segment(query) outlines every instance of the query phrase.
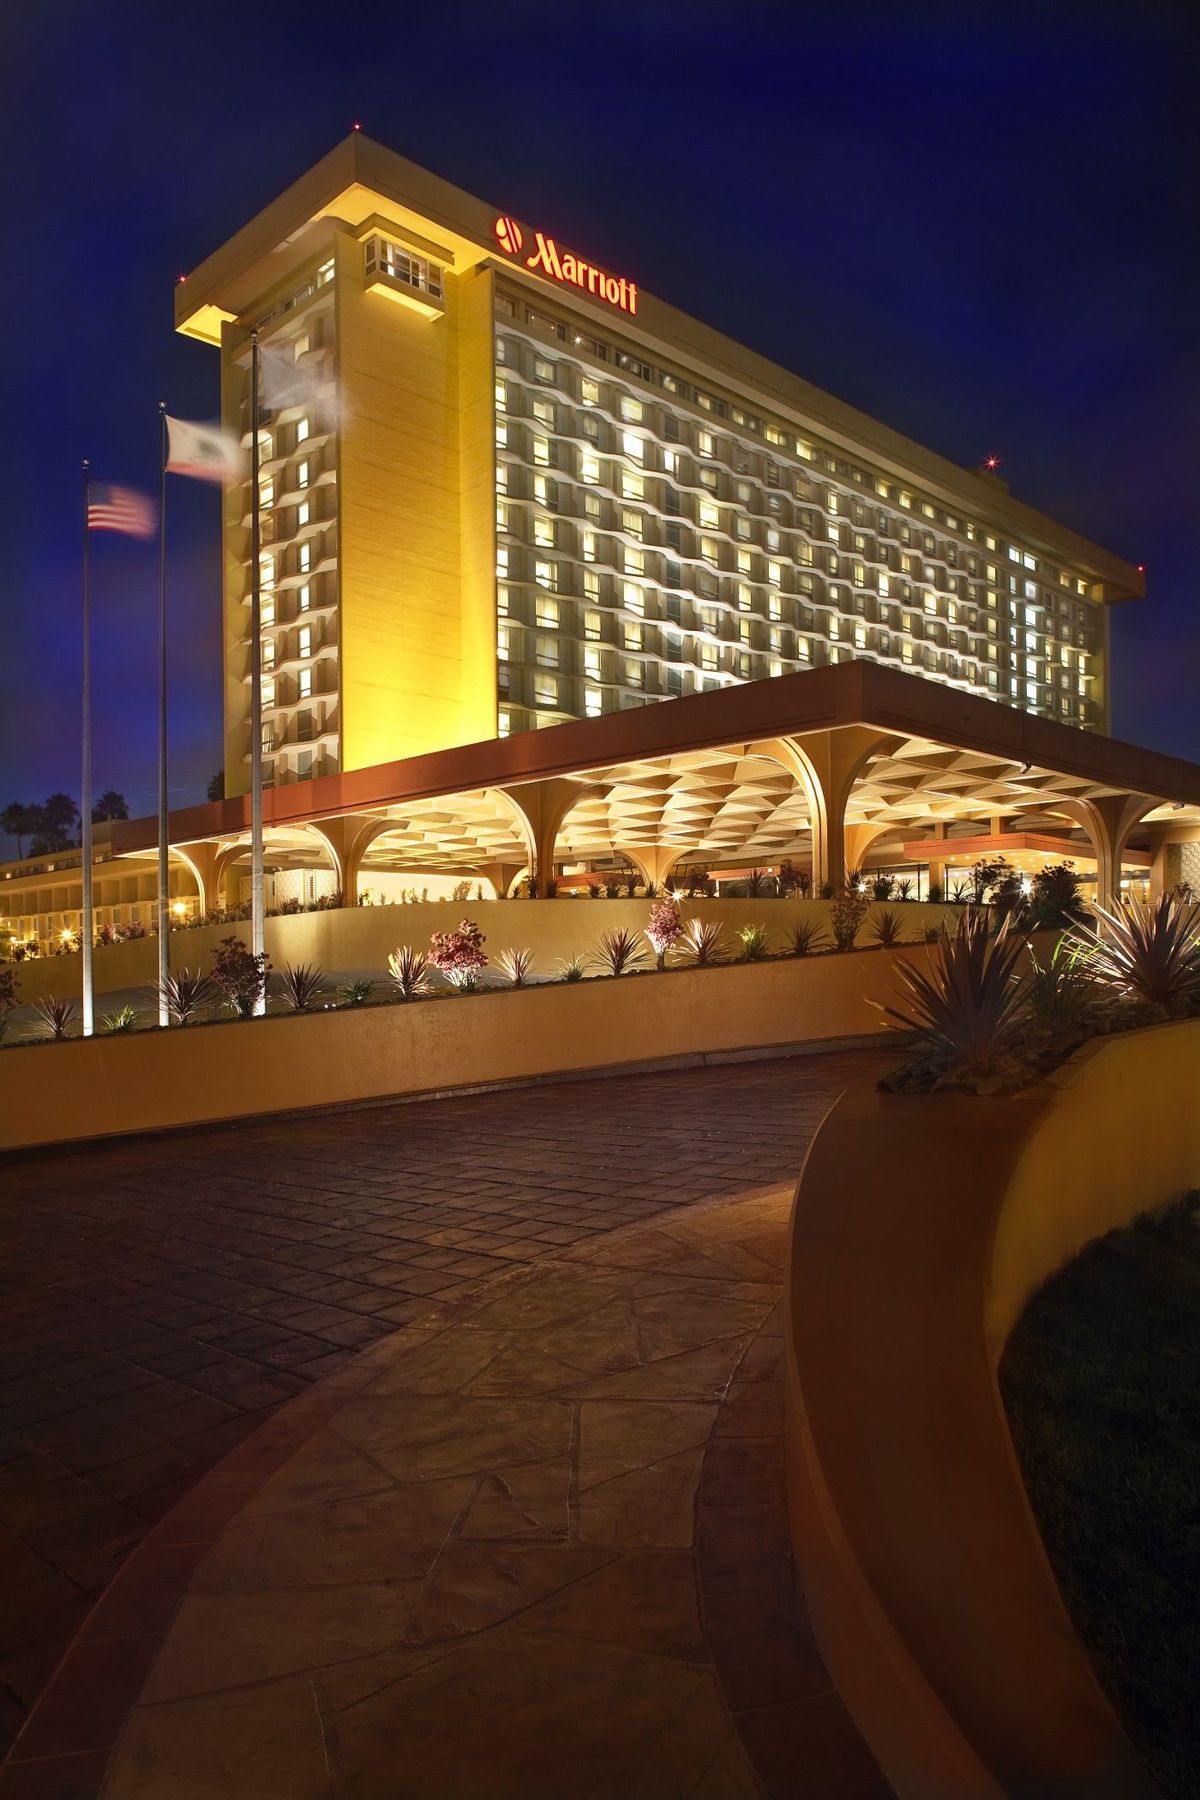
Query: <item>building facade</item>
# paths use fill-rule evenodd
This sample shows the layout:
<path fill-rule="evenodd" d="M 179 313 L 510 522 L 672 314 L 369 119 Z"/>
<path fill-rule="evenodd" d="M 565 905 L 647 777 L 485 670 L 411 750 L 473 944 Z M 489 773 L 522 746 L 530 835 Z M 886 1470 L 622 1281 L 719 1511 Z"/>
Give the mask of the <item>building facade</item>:
<path fill-rule="evenodd" d="M 249 331 L 255 326 L 270 370 L 261 451 L 264 748 L 273 785 L 854 659 L 871 660 L 1076 727 L 1104 732 L 1108 721 L 1108 606 L 1142 594 L 1140 572 L 1013 499 L 996 475 L 954 466 L 591 263 L 560 240 L 503 214 L 354 134 L 178 287 L 177 327 L 221 348 L 223 417 L 249 442 Z M 225 524 L 226 782 L 231 795 L 249 781 L 249 486 L 227 492 Z"/>

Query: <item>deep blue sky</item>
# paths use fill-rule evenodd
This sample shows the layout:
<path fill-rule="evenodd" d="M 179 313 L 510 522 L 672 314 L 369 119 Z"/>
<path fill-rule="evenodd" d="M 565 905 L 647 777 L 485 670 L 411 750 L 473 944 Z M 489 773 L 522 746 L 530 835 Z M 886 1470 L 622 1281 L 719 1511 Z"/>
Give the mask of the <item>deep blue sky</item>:
<path fill-rule="evenodd" d="M 217 354 L 172 334 L 172 285 L 360 120 L 371 135 L 507 210 L 542 222 L 648 288 L 959 462 L 997 452 L 1016 495 L 1148 568 L 1150 598 L 1114 617 L 1115 734 L 1200 760 L 1197 455 L 1200 30 L 1181 6 L 866 5 L 543 2 L 331 7 L 294 0 L 285 9 L 23 0 L 0 17 L 0 379 L 6 520 L 0 682 L 0 802 L 78 788 L 79 461 L 90 454 L 97 478 L 155 485 L 157 401 L 196 419 L 217 413 Z M 171 804 L 197 800 L 221 760 L 218 493 L 172 479 Z M 155 565 L 153 552 L 109 538 L 96 550 L 97 789 L 115 785 L 138 813 L 154 806 Z"/>

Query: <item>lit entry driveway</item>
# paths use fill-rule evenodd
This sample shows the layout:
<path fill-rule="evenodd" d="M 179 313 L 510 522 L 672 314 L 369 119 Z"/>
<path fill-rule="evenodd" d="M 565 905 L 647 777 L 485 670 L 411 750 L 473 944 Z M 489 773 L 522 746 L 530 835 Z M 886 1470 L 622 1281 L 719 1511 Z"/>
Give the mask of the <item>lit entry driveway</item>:
<path fill-rule="evenodd" d="M 12 1736 L 95 1598 L 132 1548 L 193 1482 L 284 1400 L 341 1365 L 359 1349 L 490 1276 L 672 1208 L 794 1180 L 812 1132 L 847 1078 L 870 1067 L 875 1053 L 838 1054 L 577 1082 L 244 1126 L 31 1159 L 0 1168 L 0 1345 L 0 1685 L 0 1747 Z"/>

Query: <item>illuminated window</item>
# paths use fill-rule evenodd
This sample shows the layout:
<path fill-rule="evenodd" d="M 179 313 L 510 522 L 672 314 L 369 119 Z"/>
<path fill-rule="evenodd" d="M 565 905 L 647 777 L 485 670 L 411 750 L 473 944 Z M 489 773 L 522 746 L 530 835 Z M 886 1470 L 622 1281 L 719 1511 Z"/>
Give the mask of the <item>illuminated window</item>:
<path fill-rule="evenodd" d="M 276 660 L 276 644 L 274 638 L 264 638 L 261 648 L 263 665 L 267 668 L 272 668 Z"/>
<path fill-rule="evenodd" d="M 297 529 L 306 525 L 310 522 L 310 504 L 307 500 L 298 504 L 297 511 Z"/>
<path fill-rule="evenodd" d="M 536 378 L 540 381 L 554 384 L 557 380 L 557 364 L 547 359 L 536 357 L 534 366 Z"/>
<path fill-rule="evenodd" d="M 298 463 L 296 472 L 297 486 L 302 489 L 310 486 L 310 465 L 308 459 L 303 459 Z"/>
<path fill-rule="evenodd" d="M 644 534 L 644 517 L 639 512 L 625 508 L 622 513 L 622 530 L 631 536 L 641 539 Z M 640 552 L 626 551 L 626 567 L 642 567 L 645 562 Z"/>
<path fill-rule="evenodd" d="M 506 661 L 510 659 L 511 629 L 507 624 L 500 624 L 497 628 L 497 655 L 499 659 Z"/>
<path fill-rule="evenodd" d="M 637 471 L 621 467 L 621 495 L 626 498 L 643 499 L 645 495 L 645 480 L 643 475 Z"/>
<path fill-rule="evenodd" d="M 263 706 L 272 706 L 275 702 L 275 682 L 273 676 L 263 676 L 260 683 L 261 702 Z"/>
<path fill-rule="evenodd" d="M 602 695 L 599 689 L 587 687 L 584 694 L 585 717 L 596 717 L 601 716 L 603 709 Z"/>
<path fill-rule="evenodd" d="M 495 382 L 495 403 L 498 410 L 503 411 L 508 411 L 508 395 L 509 391 L 507 381 L 501 378 Z"/>
<path fill-rule="evenodd" d="M 535 640 L 535 656 L 537 664 L 544 667 L 558 668 L 559 660 L 559 644 L 557 639 L 547 636 L 538 636 Z"/>
<path fill-rule="evenodd" d="M 628 610 L 643 615 L 645 610 L 645 599 L 643 589 L 636 583 L 626 581 L 622 585 L 622 604 Z"/>
<path fill-rule="evenodd" d="M 557 629 L 560 619 L 559 601 L 540 593 L 535 597 L 535 621 L 538 626 L 547 629 Z"/>
<path fill-rule="evenodd" d="M 713 433 L 701 429 L 698 434 L 697 445 L 699 455 L 706 457 L 712 457 L 715 452 L 715 447 Z"/>
<path fill-rule="evenodd" d="M 260 481 L 259 490 L 259 496 L 260 506 L 265 509 L 271 508 L 274 503 L 275 491 L 273 478 L 267 477 Z"/>
<path fill-rule="evenodd" d="M 701 527 L 713 529 L 718 528 L 720 523 L 720 509 L 712 500 L 703 499 L 699 502 L 698 521 Z"/>
<path fill-rule="evenodd" d="M 632 659 L 626 659 L 624 663 L 624 677 L 626 686 L 638 689 L 644 687 L 644 668 L 642 664 Z"/>
<path fill-rule="evenodd" d="M 584 634 L 586 639 L 593 640 L 599 640 L 602 635 L 602 619 L 600 613 L 593 611 L 586 611 L 584 617 Z"/>
<path fill-rule="evenodd" d="M 307 612 L 311 603 L 311 586 L 307 582 L 300 585 L 297 591 L 298 610 Z"/>
<path fill-rule="evenodd" d="M 782 577 L 782 564 L 777 561 L 769 560 L 767 564 L 767 578 L 770 585 L 777 587 L 781 585 Z"/>
<path fill-rule="evenodd" d="M 584 530 L 582 534 L 582 555 L 585 562 L 595 562 L 597 555 L 597 534 L 590 530 Z"/>
<path fill-rule="evenodd" d="M 624 454 L 639 463 L 643 461 L 645 452 L 645 445 L 643 439 L 636 433 L 627 431 L 622 434 L 622 445 Z"/>
<path fill-rule="evenodd" d="M 505 738 L 511 734 L 511 715 L 507 708 L 498 710 L 498 737 Z"/>
<path fill-rule="evenodd" d="M 540 466 L 550 466 L 551 460 L 551 450 L 549 440 L 543 436 L 535 435 L 532 440 L 533 460 L 534 464 Z"/>
<path fill-rule="evenodd" d="M 701 536 L 700 541 L 700 553 L 706 560 L 715 564 L 719 562 L 720 554 L 720 544 L 718 539 L 708 536 Z"/>
<path fill-rule="evenodd" d="M 535 582 L 541 587 L 553 590 L 557 590 L 559 577 L 557 564 L 549 561 L 540 559 L 535 562 Z"/>
<path fill-rule="evenodd" d="M 595 485 L 600 482 L 600 463 L 598 457 L 591 453 L 585 452 L 580 455 L 580 478 L 583 483 Z"/>
<path fill-rule="evenodd" d="M 737 596 L 737 602 L 739 610 L 749 612 L 752 608 L 752 589 L 748 583 L 739 583 L 736 590 Z"/>
<path fill-rule="evenodd" d="M 312 630 L 311 626 L 306 625 L 301 627 L 298 633 L 298 653 L 300 657 L 305 658 L 310 657 L 312 653 Z"/>
<path fill-rule="evenodd" d="M 538 399 L 533 402 L 532 409 L 532 415 L 541 424 L 552 430 L 556 428 L 557 414 L 555 406 L 552 401 L 544 399 Z"/>
<path fill-rule="evenodd" d="M 310 420 L 305 416 L 296 421 L 295 430 L 295 441 L 297 445 L 309 439 L 311 429 Z"/>
<path fill-rule="evenodd" d="M 307 573 L 311 567 L 311 543 L 306 541 L 298 547 L 297 567 L 300 572 Z"/>
<path fill-rule="evenodd" d="M 555 543 L 555 520 L 547 516 L 537 515 L 534 520 L 534 544 L 540 547 L 553 547 Z"/>
<path fill-rule="evenodd" d="M 709 642 L 702 642 L 700 646 L 700 665 L 702 669 L 711 671 L 719 668 L 719 647 Z"/>
<path fill-rule="evenodd" d="M 581 393 L 582 403 L 587 406 L 599 405 L 600 400 L 600 390 L 599 383 L 593 379 L 584 376 L 581 385 Z"/>
<path fill-rule="evenodd" d="M 311 697 L 312 691 L 312 670 L 308 668 L 301 668 L 297 673 L 297 694 L 300 699 L 305 699 Z"/>
<path fill-rule="evenodd" d="M 643 417 L 643 407 L 640 401 L 630 396 L 622 395 L 620 403 L 620 414 L 623 420 L 631 422 L 640 423 Z"/>
<path fill-rule="evenodd" d="M 497 545 L 496 571 L 498 578 L 507 579 L 509 571 L 509 550 L 507 546 Z"/>
<path fill-rule="evenodd" d="M 553 707 L 558 703 L 558 680 L 553 674 L 541 673 L 534 678 L 533 693 L 535 705 Z"/>

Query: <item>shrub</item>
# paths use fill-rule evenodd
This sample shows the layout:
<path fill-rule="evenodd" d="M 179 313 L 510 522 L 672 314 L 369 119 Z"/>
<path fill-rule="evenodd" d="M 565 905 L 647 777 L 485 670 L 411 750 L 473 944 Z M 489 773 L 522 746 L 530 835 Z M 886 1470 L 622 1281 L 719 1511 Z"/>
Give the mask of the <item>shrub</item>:
<path fill-rule="evenodd" d="M 550 899 L 556 898 L 559 890 L 559 882 L 557 877 L 551 876 L 546 879 L 544 886 L 544 892 L 545 898 Z"/>
<path fill-rule="evenodd" d="M 843 889 L 866 891 L 865 873 L 861 866 L 857 866 L 846 869 L 843 884 Z"/>
<path fill-rule="evenodd" d="M 766 927 L 760 924 L 748 924 L 740 929 L 737 934 L 741 944 L 739 960 L 746 962 L 756 962 L 767 959 L 770 954 L 769 937 Z"/>
<path fill-rule="evenodd" d="M 584 965 L 583 958 L 578 954 L 574 954 L 561 960 L 559 966 L 560 979 L 568 983 L 581 982 L 584 978 Z"/>
<path fill-rule="evenodd" d="M 604 891 L 602 884 L 597 878 L 593 877 L 588 879 L 587 888 L 587 895 L 592 898 L 597 898 L 601 897 Z"/>
<path fill-rule="evenodd" d="M 241 1018 L 249 1017 L 265 994 L 268 974 L 271 966 L 265 953 L 253 954 L 243 940 L 234 935 L 223 939 L 213 955 L 212 980 L 225 996 L 233 1011 Z"/>
<path fill-rule="evenodd" d="M 429 991 L 429 958 L 425 953 L 405 944 L 389 954 L 388 963 L 390 979 L 401 1001 L 409 1001 Z"/>
<path fill-rule="evenodd" d="M 836 890 L 833 884 L 829 882 L 820 884 L 819 897 L 823 900 L 829 901 L 834 899 Z"/>
<path fill-rule="evenodd" d="M 755 867 L 750 870 L 745 882 L 745 897 L 756 898 L 763 895 L 769 880 L 769 873 L 764 867 Z"/>
<path fill-rule="evenodd" d="M 892 948 L 903 941 L 903 927 L 899 916 L 889 909 L 881 912 L 871 921 L 870 934 L 874 941 L 885 948 Z"/>
<path fill-rule="evenodd" d="M 165 1003 L 169 1017 L 175 1025 L 186 1026 L 217 1000 L 218 990 L 214 982 L 200 971 L 192 972 L 185 966 L 177 975 L 167 974 L 155 992 L 156 997 Z"/>
<path fill-rule="evenodd" d="M 625 891 L 628 898 L 632 899 L 636 897 L 640 879 L 639 873 L 633 869 L 629 869 L 622 878 Z"/>
<path fill-rule="evenodd" d="M 278 912 L 280 916 L 292 916 L 301 914 L 303 910 L 303 903 L 298 897 L 286 899 L 280 906 Z"/>
<path fill-rule="evenodd" d="M 645 935 L 654 951 L 658 970 L 664 969 L 667 952 L 675 946 L 681 934 L 682 924 L 678 907 L 673 898 L 665 898 L 655 902 L 651 908 Z"/>
<path fill-rule="evenodd" d="M 1091 973 L 1114 997 L 1143 1004 L 1157 1018 L 1182 1017 L 1200 1011 L 1200 906 L 1167 892 L 1150 905 L 1134 899 L 1122 901 L 1116 912 L 1094 907 L 1104 929 L 1078 928 L 1069 938 L 1085 950 Z"/>
<path fill-rule="evenodd" d="M 1009 1091 L 1027 1078 L 1030 1066 L 1020 1044 L 1030 1013 L 1016 969 L 1024 944 L 1005 922 L 994 938 L 989 933 L 987 915 L 971 911 L 959 919 L 953 934 L 943 931 L 928 958 L 927 971 L 905 961 L 895 965 L 908 1008 L 902 1010 L 872 1002 L 884 1014 L 918 1036 L 918 1042 L 901 1067 L 883 1082 L 884 1087 L 930 1089 L 952 1086 L 972 1088 L 981 1093 Z"/>
<path fill-rule="evenodd" d="M 532 965 L 532 951 L 527 948 L 510 948 L 501 953 L 497 960 L 497 966 L 504 977 L 513 988 L 526 986 Z"/>
<path fill-rule="evenodd" d="M 785 858 L 780 861 L 776 879 L 779 897 L 788 897 L 808 891 L 800 885 L 806 880 L 811 887 L 811 878 L 803 875 L 789 859 Z"/>
<path fill-rule="evenodd" d="M 606 897 L 612 899 L 619 898 L 624 884 L 624 876 L 619 872 L 607 872 L 604 878 L 604 889 Z"/>
<path fill-rule="evenodd" d="M 787 952 L 794 957 L 804 957 L 827 948 L 831 941 L 826 934 L 819 919 L 802 919 L 792 926 L 787 941 Z"/>
<path fill-rule="evenodd" d="M 907 877 L 897 878 L 895 885 L 895 898 L 901 902 L 908 902 L 912 900 L 913 894 L 913 880 Z"/>
<path fill-rule="evenodd" d="M 38 1022 L 37 1036 L 58 1041 L 66 1039 L 77 1015 L 77 1004 L 74 999 L 49 996 L 34 1003 L 33 1011 Z"/>
<path fill-rule="evenodd" d="M 645 959 L 644 952 L 636 936 L 627 930 L 621 930 L 604 933 L 598 941 L 592 955 L 592 961 L 613 976 L 619 976 L 642 965 Z"/>
<path fill-rule="evenodd" d="M 330 894 L 317 897 L 314 901 L 311 910 L 315 911 L 336 910 L 341 909 L 345 904 L 344 894 L 340 890 L 335 890 Z M 247 910 L 235 916 L 249 917 Z"/>
<path fill-rule="evenodd" d="M 305 1012 L 326 992 L 324 971 L 309 964 L 285 965 L 281 975 L 281 987 L 286 1004 L 293 1012 Z"/>
<path fill-rule="evenodd" d="M 488 958 L 482 947 L 486 939 L 476 923 L 464 917 L 453 932 L 432 934 L 429 963 L 440 971 L 451 984 L 461 991 L 472 991 L 477 987 L 480 973 L 488 965 Z"/>
<path fill-rule="evenodd" d="M 943 883 L 932 881 L 927 884 L 927 898 L 930 903 L 942 903 L 944 896 Z"/>
<path fill-rule="evenodd" d="M 951 894 L 951 899 L 954 904 L 964 905 L 970 902 L 973 896 L 973 890 L 970 884 L 958 880 L 954 885 Z"/>
<path fill-rule="evenodd" d="M 837 950 L 844 952 L 852 949 L 870 905 L 869 898 L 848 879 L 847 883 L 838 893 L 831 908 L 830 921 Z"/>
<path fill-rule="evenodd" d="M 1030 929 L 1063 928 L 1088 922 L 1088 910 L 1083 898 L 1081 878 L 1070 861 L 1047 865 L 1033 875 L 1028 905 L 1028 921 Z"/>
<path fill-rule="evenodd" d="M 18 983 L 14 969 L 0 967 L 0 1042 L 4 1037 L 8 1026 L 10 1014 L 18 1004 Z"/>
<path fill-rule="evenodd" d="M 138 1028 L 140 1016 L 132 1005 L 126 1004 L 115 1012 L 104 1016 L 101 1021 L 101 1029 L 103 1033 L 112 1035 L 129 1033 Z"/>
<path fill-rule="evenodd" d="M 351 979 L 346 982 L 339 991 L 339 997 L 343 1004 L 349 1007 L 356 1007 L 364 1004 L 372 997 L 376 983 L 370 979 Z"/>
<path fill-rule="evenodd" d="M 460 881 L 454 885 L 450 899 L 457 904 L 467 902 L 471 897 L 472 882 L 468 879 Z"/>
<path fill-rule="evenodd" d="M 685 962 L 697 967 L 711 966 L 723 960 L 725 947 L 723 928 L 719 921 L 706 921 L 692 919 L 684 926 L 677 944 L 677 952 Z"/>
<path fill-rule="evenodd" d="M 873 899 L 879 902 L 886 902 L 891 899 L 895 885 L 894 879 L 890 874 L 880 873 L 870 877 L 870 892 Z"/>

